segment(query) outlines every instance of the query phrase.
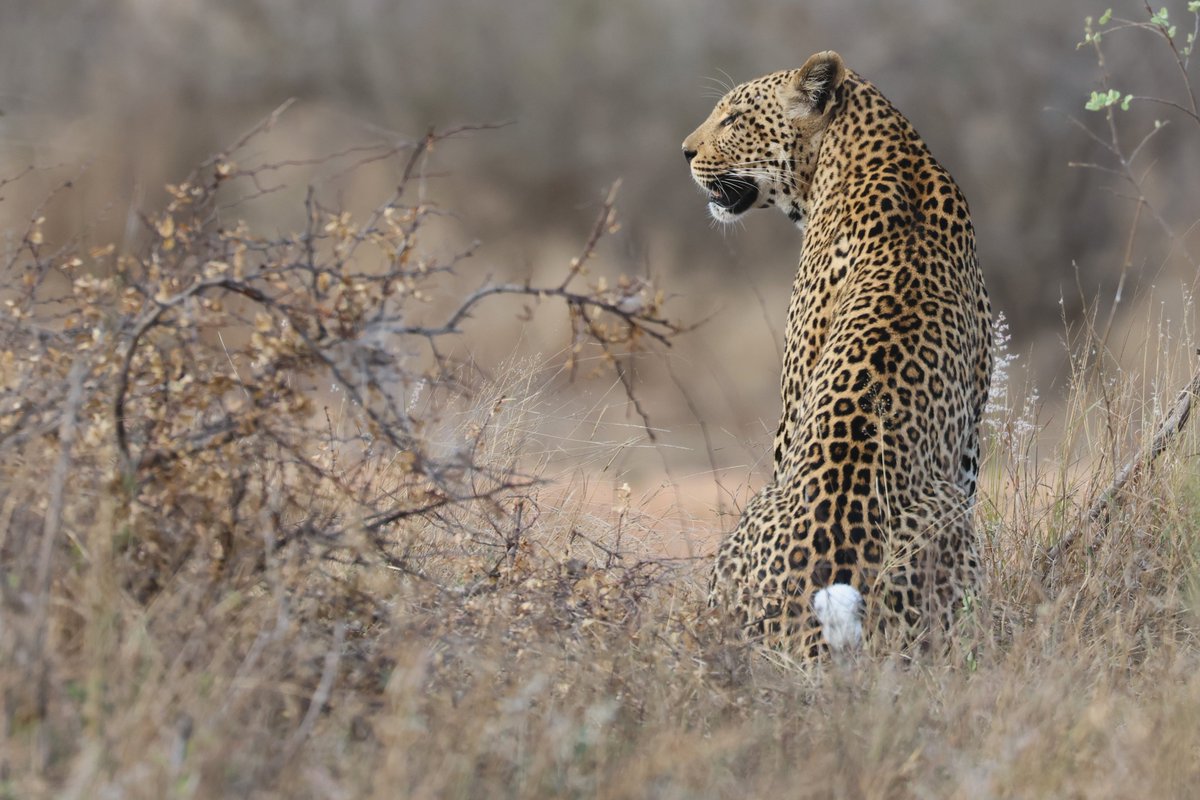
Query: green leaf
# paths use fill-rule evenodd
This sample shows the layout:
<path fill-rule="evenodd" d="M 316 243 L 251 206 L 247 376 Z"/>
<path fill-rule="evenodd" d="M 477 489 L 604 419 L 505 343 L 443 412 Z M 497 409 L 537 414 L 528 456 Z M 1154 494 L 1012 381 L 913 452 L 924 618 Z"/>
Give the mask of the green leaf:
<path fill-rule="evenodd" d="M 1150 19 L 1150 23 L 1165 29 L 1169 27 L 1169 11 L 1165 7 L 1160 9 L 1157 13 L 1153 14 Z"/>
<path fill-rule="evenodd" d="M 1101 16 L 1098 21 L 1100 25 L 1106 25 L 1111 20 L 1112 16 L 1112 9 L 1108 8 Z M 1196 0 L 1196 4 L 1200 6 L 1200 0 Z"/>
<path fill-rule="evenodd" d="M 1121 102 L 1121 110 L 1125 111 L 1129 111 L 1129 105 L 1134 96 L 1127 94 Z"/>
<path fill-rule="evenodd" d="M 1194 13 L 1200 13 L 1200 0 L 1190 0 L 1187 6 L 1187 11 Z"/>
<path fill-rule="evenodd" d="M 1115 89 L 1111 89 L 1104 93 L 1093 91 L 1089 99 L 1085 105 L 1085 109 L 1091 111 L 1098 111 L 1106 109 L 1117 103 L 1121 100 L 1121 93 Z"/>

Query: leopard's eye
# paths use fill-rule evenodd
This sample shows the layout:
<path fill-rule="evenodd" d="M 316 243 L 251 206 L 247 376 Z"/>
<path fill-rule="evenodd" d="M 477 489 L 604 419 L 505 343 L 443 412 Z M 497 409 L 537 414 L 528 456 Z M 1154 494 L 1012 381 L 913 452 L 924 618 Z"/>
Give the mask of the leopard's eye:
<path fill-rule="evenodd" d="M 738 118 L 743 114 L 739 111 L 735 111 L 726 116 L 719 124 L 719 127 L 727 127 L 733 123 Z"/>

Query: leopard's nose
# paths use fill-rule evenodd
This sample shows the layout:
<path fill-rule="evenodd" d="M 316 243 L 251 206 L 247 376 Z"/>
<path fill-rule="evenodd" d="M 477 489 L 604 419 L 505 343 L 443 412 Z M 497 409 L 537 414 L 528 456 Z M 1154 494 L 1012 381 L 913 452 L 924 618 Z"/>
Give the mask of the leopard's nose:
<path fill-rule="evenodd" d="M 694 158 L 697 154 L 697 151 L 685 148 L 683 150 L 683 154 L 687 162 L 690 163 Z"/>

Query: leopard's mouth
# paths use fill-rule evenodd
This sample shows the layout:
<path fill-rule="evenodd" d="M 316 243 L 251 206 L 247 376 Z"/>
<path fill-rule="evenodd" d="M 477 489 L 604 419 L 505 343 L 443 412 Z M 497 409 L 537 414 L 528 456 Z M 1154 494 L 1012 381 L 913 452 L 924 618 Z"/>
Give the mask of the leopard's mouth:
<path fill-rule="evenodd" d="M 740 215 L 752 207 L 758 198 L 759 190 L 754 180 L 747 177 L 740 177 L 731 174 L 716 177 L 707 184 L 709 204 L 731 215 Z"/>

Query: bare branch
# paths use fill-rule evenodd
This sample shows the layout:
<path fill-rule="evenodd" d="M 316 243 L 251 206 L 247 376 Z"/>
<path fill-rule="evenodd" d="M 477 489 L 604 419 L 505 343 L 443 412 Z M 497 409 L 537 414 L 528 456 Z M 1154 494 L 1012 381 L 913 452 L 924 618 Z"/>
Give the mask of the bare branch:
<path fill-rule="evenodd" d="M 1149 468 L 1182 431 L 1188 420 L 1196 397 L 1200 395 L 1200 369 L 1198 369 L 1187 386 L 1181 391 L 1170 411 L 1157 428 L 1147 449 L 1124 464 L 1111 483 L 1090 506 L 1086 515 L 1087 522 L 1098 525 L 1105 518 L 1118 497 L 1131 482 Z M 1089 526 L 1082 524 L 1072 528 L 1054 545 L 1046 552 L 1044 570 L 1051 569 Z M 1101 540 L 1107 528 L 1105 524 L 1092 540 L 1093 544 Z"/>

